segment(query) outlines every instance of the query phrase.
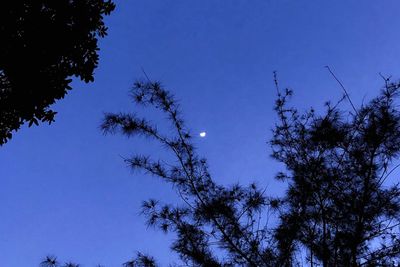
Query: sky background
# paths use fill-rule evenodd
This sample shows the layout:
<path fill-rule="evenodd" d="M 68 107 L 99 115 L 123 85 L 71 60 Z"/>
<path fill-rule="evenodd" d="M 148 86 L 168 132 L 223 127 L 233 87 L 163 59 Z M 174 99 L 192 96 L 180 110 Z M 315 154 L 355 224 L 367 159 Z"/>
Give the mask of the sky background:
<path fill-rule="evenodd" d="M 281 86 L 293 88 L 295 93 L 292 103 L 302 110 L 310 106 L 319 109 L 326 100 L 338 99 L 343 92 L 324 67 L 328 64 L 344 83 L 356 105 L 376 95 L 382 84 L 379 72 L 400 79 L 400 34 L 399 1 L 345 0 L 340 1 L 256 0 L 216 0 L 212 1 L 162 0 L 117 0 L 117 10 L 106 20 L 110 35 L 101 41 L 100 64 L 92 84 L 74 81 L 74 90 L 54 107 L 59 113 L 54 124 L 21 129 L 6 146 L 0 147 L 0 265 L 6 267 L 25 267 L 36 266 L 46 254 L 55 254 L 63 261 L 72 260 L 89 267 L 99 263 L 109 267 L 118 266 L 139 251 L 151 254 L 164 266 L 174 258 L 168 247 L 172 238 L 146 226 L 140 212 L 141 202 L 151 197 L 174 203 L 176 197 L 170 186 L 155 178 L 130 171 L 120 157 L 142 152 L 155 156 L 165 156 L 165 151 L 147 140 L 103 135 L 98 127 L 105 112 L 136 112 L 164 125 L 163 117 L 156 113 L 136 108 L 130 100 L 128 92 L 135 80 L 143 77 L 142 67 L 152 79 L 160 81 L 177 96 L 184 111 L 185 118 L 195 134 L 203 130 L 207 132 L 206 138 L 196 140 L 199 153 L 208 158 L 214 179 L 223 184 L 258 182 L 271 194 L 282 193 L 286 185 L 274 181 L 273 176 L 281 167 L 269 157 L 270 149 L 267 143 L 276 119 L 273 108 L 276 93 L 273 83 L 273 70 L 278 71 Z"/>

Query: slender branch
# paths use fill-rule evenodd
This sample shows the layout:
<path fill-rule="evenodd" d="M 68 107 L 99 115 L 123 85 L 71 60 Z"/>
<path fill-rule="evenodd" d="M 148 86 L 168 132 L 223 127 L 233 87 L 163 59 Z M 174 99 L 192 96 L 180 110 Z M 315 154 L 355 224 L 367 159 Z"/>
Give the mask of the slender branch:
<path fill-rule="evenodd" d="M 329 66 L 325 66 L 325 68 L 327 68 L 330 73 L 338 83 L 344 92 L 350 103 L 353 109 L 358 116 L 358 112 L 353 103 L 346 89 L 342 83 L 336 76 L 330 68 Z"/>

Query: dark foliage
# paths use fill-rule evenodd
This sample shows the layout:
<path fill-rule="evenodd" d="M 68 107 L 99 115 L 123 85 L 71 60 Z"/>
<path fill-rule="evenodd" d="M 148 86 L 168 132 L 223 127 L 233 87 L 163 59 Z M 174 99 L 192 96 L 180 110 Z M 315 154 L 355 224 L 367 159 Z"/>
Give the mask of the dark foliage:
<path fill-rule="evenodd" d="M 399 258 L 400 250 L 399 234 L 400 192 L 398 185 L 390 186 L 385 185 L 385 181 L 397 166 L 392 166 L 393 161 L 398 158 L 400 151 L 400 112 L 397 101 L 400 84 L 385 80 L 386 84 L 380 95 L 362 107 L 351 112 L 345 112 L 338 109 L 338 103 L 334 106 L 327 102 L 325 114 L 319 116 L 312 110 L 300 115 L 296 109 L 287 107 L 287 98 L 293 93 L 287 89 L 283 95 L 279 94 L 275 107 L 281 122 L 276 125 L 272 142 L 273 157 L 286 165 L 287 172 L 278 174 L 278 178 L 288 181 L 289 186 L 287 192 L 280 203 L 280 224 L 274 234 L 278 242 L 281 260 L 290 265 L 298 245 L 309 252 L 309 261 L 312 265 L 320 262 L 323 266 L 391 266 Z"/>
<path fill-rule="evenodd" d="M 156 199 L 143 202 L 143 212 L 147 217 L 149 225 L 160 229 L 165 232 L 173 232 L 178 235 L 171 247 L 180 257 L 185 265 L 194 266 L 234 266 L 238 265 L 255 266 L 263 266 L 272 265 L 274 252 L 270 248 L 267 230 L 261 223 L 260 211 L 269 205 L 263 191 L 253 184 L 248 187 L 236 185 L 225 187 L 218 185 L 213 181 L 205 159 L 198 156 L 194 147 L 191 134 L 185 125 L 180 113 L 179 107 L 171 94 L 162 88 L 160 84 L 155 82 L 137 82 L 134 87 L 132 94 L 136 104 L 155 107 L 166 114 L 175 131 L 172 135 L 163 134 L 147 120 L 139 118 L 133 114 L 106 114 L 102 127 L 106 133 L 122 132 L 125 136 L 142 135 L 158 142 L 169 150 L 177 160 L 167 163 L 141 155 L 126 159 L 126 162 L 134 169 L 143 170 L 170 183 L 182 199 L 182 205 L 160 204 Z"/>
<path fill-rule="evenodd" d="M 278 174 L 276 178 L 287 182 L 288 188 L 284 196 L 276 199 L 265 197 L 265 191 L 252 184 L 246 188 L 240 185 L 224 186 L 216 184 L 209 171 L 206 160 L 197 155 L 192 136 L 185 125 L 174 97 L 157 82 L 139 82 L 135 84 L 132 94 L 134 101 L 140 105 L 155 107 L 165 113 L 174 130 L 171 134 L 165 134 L 152 123 L 133 114 L 106 114 L 102 126 L 105 133 L 121 133 L 129 137 L 140 135 L 154 140 L 170 151 L 175 160 L 167 162 L 140 155 L 124 160 L 131 168 L 142 170 L 171 184 L 181 198 L 181 204 L 161 204 L 156 199 L 143 202 L 143 213 L 147 218 L 148 224 L 165 232 L 173 232 L 176 237 L 171 246 L 172 250 L 180 256 L 181 262 L 178 266 L 319 266 L 397 266 L 400 254 L 399 228 L 400 224 L 400 189 L 398 185 L 388 185 L 387 179 L 399 165 L 393 165 L 400 152 L 400 112 L 397 101 L 400 84 L 385 80 L 386 84 L 379 96 L 352 112 L 346 112 L 337 108 L 347 95 L 334 105 L 327 103 L 325 112 L 320 116 L 312 109 L 302 114 L 287 105 L 287 101 L 293 92 L 287 90 L 282 94 L 279 90 L 275 108 L 279 120 L 274 128 L 271 143 L 274 158 L 286 165 L 286 171 Z M 152 258 L 139 254 L 134 260 L 127 262 L 124 266 L 158 266 Z M 271 209 L 275 211 L 277 226 L 268 229 L 268 218 Z"/>
<path fill-rule="evenodd" d="M 191 135 L 184 125 L 177 105 L 172 96 L 157 83 L 136 83 L 133 94 L 138 104 L 155 106 L 165 112 L 176 131 L 174 136 L 168 137 L 160 133 L 156 127 L 132 114 L 107 114 L 102 128 L 107 132 L 119 131 L 128 136 L 139 134 L 152 138 L 171 150 L 177 159 L 176 164 L 152 160 L 148 157 L 138 156 L 126 160 L 132 168 L 144 170 L 172 184 L 184 202 L 183 206 L 161 205 L 155 200 L 146 201 L 143 206 L 150 225 L 158 227 L 164 231 L 172 231 L 178 235 L 171 247 L 186 264 L 198 266 L 226 266 L 235 265 L 258 266 L 293 266 L 307 262 L 311 265 L 336 266 L 391 266 L 400 254 L 399 229 L 400 193 L 398 185 L 388 187 L 384 182 L 393 170 L 392 162 L 398 157 L 400 150 L 400 114 L 396 101 L 400 85 L 386 80 L 386 85 L 379 96 L 352 113 L 343 111 L 338 108 L 344 97 L 334 106 L 328 103 L 326 113 L 318 115 L 312 110 L 300 115 L 296 109 L 287 107 L 287 99 L 292 93 L 288 90 L 282 95 L 279 91 L 275 109 L 280 122 L 275 127 L 272 141 L 273 157 L 286 165 L 287 171 L 279 174 L 277 178 L 288 181 L 288 190 L 283 198 L 274 200 L 267 199 L 262 191 L 254 185 L 245 188 L 240 186 L 224 187 L 217 185 L 211 177 L 205 160 L 197 156 L 191 140 Z M 260 227 L 261 218 L 265 218 L 264 209 L 273 206 L 279 213 L 279 226 L 269 232 L 265 226 Z M 308 258 L 297 259 L 298 252 L 308 251 Z"/>
<path fill-rule="evenodd" d="M 115 6 L 110 0 L 17 0 L 7 0 L 2 2 L 2 6 L 0 10 L 0 34 L 1 38 L 0 47 L 0 146 L 12 137 L 12 132 L 18 130 L 23 123 L 28 122 L 30 127 L 33 123 L 38 125 L 39 121 L 50 123 L 54 121 L 55 112 L 49 108 L 55 101 L 64 97 L 70 87 L 71 77 L 75 76 L 86 82 L 93 81 L 93 72 L 98 63 L 98 38 L 105 37 L 107 29 L 104 24 L 103 19 L 104 15 L 109 15 Z"/>

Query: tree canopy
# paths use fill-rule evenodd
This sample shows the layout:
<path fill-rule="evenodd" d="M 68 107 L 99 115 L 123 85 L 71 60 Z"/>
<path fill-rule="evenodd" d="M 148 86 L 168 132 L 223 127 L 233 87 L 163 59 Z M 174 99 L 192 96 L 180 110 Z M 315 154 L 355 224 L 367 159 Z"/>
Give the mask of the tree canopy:
<path fill-rule="evenodd" d="M 287 100 L 292 94 L 291 90 L 287 90 L 277 98 L 276 109 L 281 123 L 275 126 L 272 142 L 273 157 L 286 165 L 286 171 L 278 174 L 277 178 L 288 182 L 288 188 L 285 195 L 280 201 L 279 214 L 280 224 L 274 232 L 281 260 L 289 265 L 293 264 L 295 252 L 301 247 L 308 251 L 308 261 L 312 264 L 320 263 L 324 266 L 392 266 L 399 259 L 400 247 L 399 230 L 400 220 L 400 189 L 398 184 L 392 185 L 384 183 L 398 166 L 393 164 L 400 154 L 400 113 L 398 102 L 400 84 L 385 79 L 385 85 L 380 94 L 368 103 L 350 112 L 339 109 L 340 102 L 348 97 L 347 93 L 335 106 L 327 102 L 325 112 L 319 116 L 313 109 L 301 114 L 295 108 L 287 107 Z"/>
<path fill-rule="evenodd" d="M 281 197 L 269 197 L 267 191 L 253 183 L 247 186 L 236 184 L 229 186 L 218 185 L 212 177 L 205 159 L 197 154 L 191 132 L 184 122 L 180 109 L 173 95 L 157 82 L 137 82 L 132 90 L 132 97 L 135 104 L 157 108 L 165 114 L 174 131 L 164 131 L 151 122 L 132 113 L 106 114 L 101 127 L 106 134 L 120 133 L 129 137 L 140 135 L 156 141 L 169 150 L 175 160 L 168 162 L 140 154 L 124 160 L 130 168 L 140 170 L 159 178 L 171 185 L 181 199 L 180 203 L 170 204 L 151 199 L 143 202 L 143 213 L 146 217 L 148 225 L 167 233 L 173 233 L 175 237 L 170 249 L 179 255 L 181 262 L 173 264 L 180 266 L 269 266 L 273 267 L 290 266 L 388 266 L 398 266 L 400 255 L 400 187 L 396 184 L 388 184 L 387 179 L 399 165 L 395 164 L 400 152 L 400 112 L 398 104 L 400 85 L 385 78 L 385 85 L 379 95 L 360 107 L 349 111 L 338 108 L 349 95 L 345 94 L 336 104 L 327 103 L 325 111 L 318 113 L 312 109 L 302 113 L 287 104 L 293 92 L 288 89 L 281 91 L 276 83 L 278 95 L 275 105 L 278 121 L 273 130 L 273 136 L 270 142 L 273 151 L 272 157 L 286 165 L 285 170 L 275 175 L 277 179 L 286 182 L 288 191 Z M 139 254 L 135 258 L 123 266 L 159 266 L 152 257 Z M 59 266 L 54 258 L 48 258 L 41 264 L 54 264 L 45 266 Z M 271 226 L 268 222 L 270 215 L 276 221 Z"/>
<path fill-rule="evenodd" d="M 279 119 L 274 129 L 271 144 L 273 151 L 272 157 L 285 164 L 286 170 L 277 174 L 276 178 L 287 182 L 288 189 L 282 198 L 269 198 L 265 191 L 254 184 L 245 187 L 238 185 L 227 187 L 216 184 L 209 172 L 206 160 L 198 156 L 192 141 L 192 135 L 184 123 L 178 106 L 172 95 L 157 82 L 136 83 L 133 90 L 134 101 L 141 105 L 156 107 L 166 113 L 176 132 L 171 136 L 163 133 L 148 121 L 131 114 L 107 114 L 102 127 L 107 134 L 119 131 L 128 136 L 143 135 L 155 140 L 171 151 L 177 161 L 167 163 L 141 155 L 125 160 L 134 169 L 139 169 L 158 177 L 171 184 L 183 201 L 181 205 L 160 204 L 156 199 L 143 202 L 143 212 L 147 216 L 149 225 L 154 226 L 165 232 L 172 231 L 178 236 L 171 247 L 180 257 L 185 264 L 193 266 L 294 266 L 307 263 L 311 266 L 391 266 L 399 259 L 400 251 L 399 227 L 400 203 L 400 189 L 398 185 L 386 185 L 385 181 L 399 165 L 393 166 L 400 153 L 400 111 L 397 103 L 400 85 L 385 78 L 385 86 L 377 97 L 357 109 L 347 111 L 339 108 L 342 101 L 349 97 L 346 93 L 335 105 L 327 102 L 325 112 L 318 114 L 312 109 L 303 113 L 288 105 L 288 100 L 292 94 L 291 90 L 280 91 L 277 82 L 278 96 L 275 107 Z M 272 228 L 267 225 L 269 210 L 274 210 L 278 224 Z M 306 257 L 298 258 L 299 252 L 306 252 Z"/>
<path fill-rule="evenodd" d="M 26 122 L 37 125 L 39 121 L 52 123 L 56 112 L 49 108 L 55 101 L 63 98 L 70 89 L 71 77 L 75 76 L 86 82 L 94 81 L 93 72 L 98 64 L 98 39 L 106 35 L 107 29 L 104 23 L 104 17 L 114 10 L 115 6 L 110 0 L 34 0 L 24 0 L 18 1 L 7 0 L 2 5 L 0 12 L 0 35 L 2 40 L 0 44 L 0 146 L 12 137 L 12 132 L 17 130 Z"/>

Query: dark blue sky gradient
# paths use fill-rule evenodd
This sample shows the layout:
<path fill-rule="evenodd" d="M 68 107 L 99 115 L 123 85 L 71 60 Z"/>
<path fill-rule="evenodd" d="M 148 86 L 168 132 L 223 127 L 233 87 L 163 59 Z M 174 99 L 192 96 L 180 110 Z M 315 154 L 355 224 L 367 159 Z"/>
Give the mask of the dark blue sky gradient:
<path fill-rule="evenodd" d="M 208 157 L 215 180 L 225 184 L 255 181 L 268 187 L 267 193 L 277 194 L 285 188 L 284 184 L 273 181 L 273 174 L 281 167 L 269 158 L 270 149 L 267 144 L 276 117 L 272 110 L 275 97 L 272 72 L 277 69 L 282 87 L 289 86 L 295 90 L 293 104 L 303 109 L 312 105 L 318 109 L 326 100 L 339 98 L 342 91 L 323 66 L 330 65 L 346 86 L 357 105 L 375 95 L 382 84 L 379 72 L 400 78 L 399 0 L 365 1 L 232 0 L 196 1 L 160 0 L 117 1 L 117 10 L 108 18 L 109 36 L 101 42 L 100 65 L 96 72 L 96 82 L 87 85 L 75 80 L 72 92 L 54 107 L 58 112 L 55 125 L 21 129 L 0 151 L 0 267 L 35 267 L 46 254 L 56 254 L 63 260 L 71 260 L 90 266 L 100 263 L 110 267 L 118 266 L 137 251 L 149 253 L 157 258 L 164 266 L 173 258 L 168 248 L 170 237 L 145 226 L 143 217 L 139 214 L 141 202 L 151 197 L 173 202 L 177 199 L 170 187 L 159 180 L 140 173 L 132 173 L 123 163 L 121 157 L 141 152 L 169 159 L 165 151 L 147 140 L 102 135 L 99 126 L 104 112 L 135 111 L 165 124 L 159 114 L 136 108 L 128 97 L 128 91 L 135 79 L 143 77 L 141 66 L 152 79 L 161 80 L 179 99 L 188 123 L 196 134 L 202 130 L 207 131 L 207 137 L 196 141 L 200 153 Z"/>

